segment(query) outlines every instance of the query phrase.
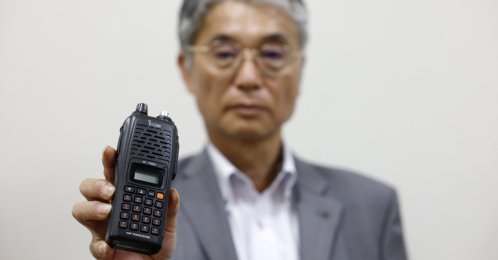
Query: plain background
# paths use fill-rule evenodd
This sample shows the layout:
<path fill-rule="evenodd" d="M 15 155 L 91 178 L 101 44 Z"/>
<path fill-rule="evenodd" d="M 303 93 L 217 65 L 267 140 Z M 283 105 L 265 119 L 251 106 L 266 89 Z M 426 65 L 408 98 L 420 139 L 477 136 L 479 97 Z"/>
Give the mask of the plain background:
<path fill-rule="evenodd" d="M 307 63 L 297 110 L 285 129 L 286 139 L 296 153 L 314 162 L 354 169 L 391 184 L 399 190 L 407 244 L 411 259 L 464 260 L 498 260 L 498 61 L 498 2 L 494 0 L 426 0 L 410 1 L 378 0 L 328 1 L 308 0 L 311 39 L 307 52 Z M 89 259 L 90 233 L 71 217 L 72 204 L 83 199 L 78 190 L 79 182 L 86 177 L 101 177 L 101 152 L 105 145 L 116 145 L 119 127 L 138 102 L 147 102 L 152 115 L 165 108 L 170 111 L 180 130 L 181 155 L 190 154 L 202 148 L 206 142 L 202 124 L 193 100 L 184 88 L 175 64 L 178 47 L 175 27 L 180 1 L 82 0 L 0 0 L 0 259 Z"/>

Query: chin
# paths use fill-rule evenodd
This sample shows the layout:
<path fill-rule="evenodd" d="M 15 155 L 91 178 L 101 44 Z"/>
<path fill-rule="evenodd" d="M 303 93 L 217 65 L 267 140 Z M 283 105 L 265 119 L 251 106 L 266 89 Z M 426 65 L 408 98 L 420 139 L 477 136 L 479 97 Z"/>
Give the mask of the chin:
<path fill-rule="evenodd" d="M 233 128 L 226 131 L 226 134 L 230 136 L 232 138 L 243 141 L 259 141 L 267 139 L 274 135 L 277 131 L 271 131 L 268 129 L 263 128 L 259 127 L 236 127 L 238 128 Z"/>
<path fill-rule="evenodd" d="M 278 127 L 275 126 L 272 121 L 267 118 L 250 119 L 242 118 L 227 117 L 220 120 L 217 124 L 213 124 L 211 129 L 217 132 L 221 135 L 229 139 L 243 141 L 259 141 L 264 140 L 270 138 L 275 135 L 278 131 Z"/>

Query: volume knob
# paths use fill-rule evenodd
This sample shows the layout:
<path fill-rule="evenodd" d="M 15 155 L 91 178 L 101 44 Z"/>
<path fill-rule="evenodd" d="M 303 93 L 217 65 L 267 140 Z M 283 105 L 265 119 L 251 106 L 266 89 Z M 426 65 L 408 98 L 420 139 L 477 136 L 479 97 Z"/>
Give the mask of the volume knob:
<path fill-rule="evenodd" d="M 146 116 L 148 112 L 148 108 L 146 104 L 144 103 L 139 103 L 136 108 L 136 112 L 139 112 L 145 114 Z"/>
<path fill-rule="evenodd" d="M 157 118 L 162 119 L 167 119 L 169 118 L 169 114 L 168 111 L 164 110 L 162 110 L 160 114 Z"/>

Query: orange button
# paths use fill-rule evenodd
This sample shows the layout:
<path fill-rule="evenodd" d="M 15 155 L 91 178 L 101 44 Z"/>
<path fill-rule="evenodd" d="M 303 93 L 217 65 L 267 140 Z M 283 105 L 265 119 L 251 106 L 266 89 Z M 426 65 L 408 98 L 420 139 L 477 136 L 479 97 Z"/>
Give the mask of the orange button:
<path fill-rule="evenodd" d="M 160 192 L 159 191 L 156 195 L 156 198 L 160 200 L 164 199 L 164 194 Z"/>

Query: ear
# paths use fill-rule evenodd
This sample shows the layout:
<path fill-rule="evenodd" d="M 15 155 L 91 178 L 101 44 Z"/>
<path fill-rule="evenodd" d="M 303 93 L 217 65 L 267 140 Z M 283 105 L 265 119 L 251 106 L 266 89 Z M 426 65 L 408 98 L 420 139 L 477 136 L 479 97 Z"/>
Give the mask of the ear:
<path fill-rule="evenodd" d="M 187 89 L 190 93 L 194 93 L 194 90 L 192 82 L 191 74 L 191 70 L 187 65 L 187 58 L 185 54 L 186 53 L 181 52 L 178 56 L 177 62 L 183 78 L 185 85 Z"/>

